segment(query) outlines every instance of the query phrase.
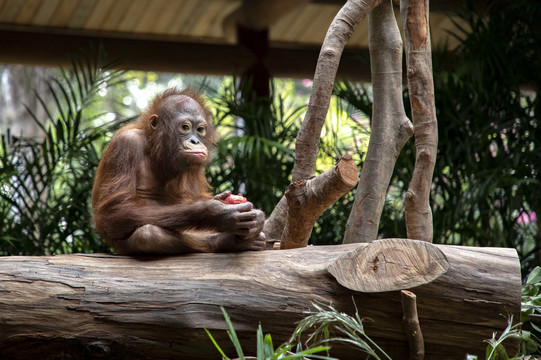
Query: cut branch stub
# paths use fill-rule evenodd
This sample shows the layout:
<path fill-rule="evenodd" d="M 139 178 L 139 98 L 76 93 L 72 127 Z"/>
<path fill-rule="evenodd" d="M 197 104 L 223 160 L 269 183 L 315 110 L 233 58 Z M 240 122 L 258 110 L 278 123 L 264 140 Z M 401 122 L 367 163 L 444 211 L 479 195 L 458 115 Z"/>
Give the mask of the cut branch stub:
<path fill-rule="evenodd" d="M 282 236 L 281 245 L 281 249 L 288 249 L 302 247 L 306 246 L 312 231 L 315 222 L 324 211 L 348 191 L 352 189 L 357 183 L 358 179 L 358 170 L 351 156 L 346 155 L 340 159 L 331 169 L 316 177 L 306 180 L 300 180 L 290 184 L 285 194 L 288 206 L 288 219 Z"/>
<path fill-rule="evenodd" d="M 401 295 L 403 311 L 403 324 L 407 335 L 409 346 L 409 360 L 423 360 L 425 353 L 424 341 L 418 315 L 416 300 L 416 295 L 412 292 L 406 290 L 402 290 Z"/>
<path fill-rule="evenodd" d="M 328 270 L 341 285 L 351 290 L 363 292 L 381 292 L 407 289 L 430 283 L 446 272 L 450 266 L 446 257 L 442 251 L 432 244 L 422 241 L 417 241 L 406 239 L 386 239 L 384 240 L 377 240 L 364 246 L 359 247 L 340 257 L 329 266 Z"/>

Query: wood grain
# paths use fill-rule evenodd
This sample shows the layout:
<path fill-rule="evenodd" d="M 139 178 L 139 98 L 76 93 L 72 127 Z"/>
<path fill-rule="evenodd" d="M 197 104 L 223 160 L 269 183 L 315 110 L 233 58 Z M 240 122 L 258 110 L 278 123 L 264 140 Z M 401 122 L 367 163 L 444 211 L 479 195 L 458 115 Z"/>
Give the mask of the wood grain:
<path fill-rule="evenodd" d="M 447 271 L 450 265 L 444 253 L 437 247 L 426 242 L 403 239 L 386 239 L 372 242 L 364 246 L 358 247 L 340 257 L 329 266 L 329 271 L 337 280 L 340 284 L 351 290 L 363 292 L 379 292 L 392 291 L 416 287 L 431 282 Z"/>

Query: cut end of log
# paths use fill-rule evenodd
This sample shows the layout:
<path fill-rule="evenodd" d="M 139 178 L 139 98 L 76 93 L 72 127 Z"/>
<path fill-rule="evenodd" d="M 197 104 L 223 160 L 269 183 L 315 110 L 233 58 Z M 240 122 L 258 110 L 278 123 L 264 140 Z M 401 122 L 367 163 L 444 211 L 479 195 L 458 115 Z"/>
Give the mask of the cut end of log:
<path fill-rule="evenodd" d="M 359 176 L 359 172 L 357 167 L 354 161 L 351 156 L 347 155 L 341 157 L 336 166 L 336 170 L 339 176 L 345 183 L 353 187 L 358 183 Z"/>
<path fill-rule="evenodd" d="M 374 241 L 368 245 L 360 246 L 339 258 L 328 267 L 328 271 L 332 274 L 341 285 L 351 290 L 367 293 L 393 291 L 412 288 L 426 284 L 436 279 L 447 271 L 450 266 L 445 254 L 434 245 L 423 241 L 404 239 L 386 239 Z"/>

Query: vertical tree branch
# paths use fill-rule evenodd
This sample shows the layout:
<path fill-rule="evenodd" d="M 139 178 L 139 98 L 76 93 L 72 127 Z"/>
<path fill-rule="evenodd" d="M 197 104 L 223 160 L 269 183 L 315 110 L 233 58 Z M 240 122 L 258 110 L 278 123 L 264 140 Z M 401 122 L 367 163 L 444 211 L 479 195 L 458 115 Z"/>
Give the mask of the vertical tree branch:
<path fill-rule="evenodd" d="M 308 108 L 296 140 L 295 159 L 292 177 L 292 182 L 314 177 L 321 133 L 329 106 L 332 91 L 341 55 L 346 43 L 359 23 L 373 8 L 383 0 L 348 0 L 337 14 L 329 27 L 320 52 L 315 72 L 312 91 L 309 101 Z M 287 211 L 287 202 L 283 196 L 279 203 L 265 223 L 264 231 L 269 239 L 280 239 L 282 234 L 279 230 L 284 228 Z"/>
<path fill-rule="evenodd" d="M 401 0 L 401 14 L 405 39 L 407 70 L 407 76 L 414 129 L 416 150 L 417 150 L 414 170 L 405 200 L 405 214 L 408 238 L 428 241 L 432 241 L 433 233 L 432 213 L 429 202 L 430 190 L 436 157 L 438 137 L 435 111 L 434 88 L 432 74 L 432 64 L 429 25 L 429 17 L 428 0 Z"/>
<path fill-rule="evenodd" d="M 361 177 L 358 185 L 354 204 L 346 225 L 344 243 L 361 242 L 371 241 L 377 238 L 380 217 L 382 212 L 388 187 L 397 158 L 403 146 L 411 136 L 413 132 L 412 124 L 406 116 L 404 110 L 402 92 L 402 41 L 390 0 L 385 0 L 368 15 L 370 36 L 369 41 L 374 102 L 372 114 L 370 140 L 366 157 L 361 173 Z"/>
<path fill-rule="evenodd" d="M 424 340 L 421 330 L 418 315 L 416 301 L 416 295 L 410 291 L 402 290 L 401 295 L 403 311 L 403 322 L 405 330 L 406 331 L 409 345 L 409 360 L 423 360 L 425 355 Z"/>

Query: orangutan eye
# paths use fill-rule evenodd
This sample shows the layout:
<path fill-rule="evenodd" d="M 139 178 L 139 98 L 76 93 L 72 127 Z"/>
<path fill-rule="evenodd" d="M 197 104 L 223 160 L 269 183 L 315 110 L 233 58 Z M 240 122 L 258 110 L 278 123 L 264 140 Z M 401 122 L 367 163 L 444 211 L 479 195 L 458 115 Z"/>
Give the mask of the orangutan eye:
<path fill-rule="evenodd" d="M 184 122 L 180 125 L 180 129 L 179 130 L 183 133 L 187 133 L 191 130 L 191 126 L 188 122 Z"/>

